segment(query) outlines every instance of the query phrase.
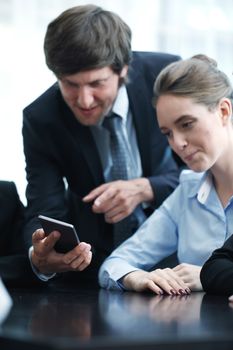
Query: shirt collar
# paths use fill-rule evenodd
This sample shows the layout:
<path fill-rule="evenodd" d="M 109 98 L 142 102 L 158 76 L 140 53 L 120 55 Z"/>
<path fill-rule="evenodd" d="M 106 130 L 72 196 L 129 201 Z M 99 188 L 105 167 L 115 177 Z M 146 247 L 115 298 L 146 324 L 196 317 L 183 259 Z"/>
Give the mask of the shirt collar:
<path fill-rule="evenodd" d="M 119 89 L 117 95 L 117 96 L 113 104 L 112 108 L 110 112 L 106 117 L 110 116 L 113 112 L 114 113 L 120 116 L 123 120 L 123 124 L 126 124 L 128 114 L 129 106 L 129 101 L 126 87 L 123 83 Z M 90 127 L 90 128 L 95 130 L 96 128 L 98 129 L 102 127 L 103 122 L 104 118 L 96 125 L 94 125 Z"/>
<path fill-rule="evenodd" d="M 124 123 L 126 122 L 128 113 L 129 106 L 129 102 L 127 93 L 126 86 L 124 85 L 122 85 L 119 89 L 116 99 L 113 105 L 112 112 L 122 117 Z"/>
<path fill-rule="evenodd" d="M 205 203 L 208 197 L 213 186 L 213 178 L 211 172 L 208 172 L 208 171 L 204 173 L 202 178 L 200 179 L 202 180 L 195 185 L 194 185 L 189 194 L 189 197 L 192 197 L 197 196 L 198 201 L 203 204 Z"/>

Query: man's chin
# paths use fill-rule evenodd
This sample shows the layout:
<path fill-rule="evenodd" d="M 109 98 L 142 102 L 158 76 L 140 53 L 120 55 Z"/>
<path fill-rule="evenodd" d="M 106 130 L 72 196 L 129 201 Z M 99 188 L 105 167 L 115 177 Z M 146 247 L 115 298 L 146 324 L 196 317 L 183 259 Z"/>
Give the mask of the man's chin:
<path fill-rule="evenodd" d="M 102 118 L 103 117 L 92 117 L 94 118 L 88 117 L 89 118 L 85 117 L 81 117 L 76 115 L 75 116 L 79 123 L 85 126 L 93 126 L 97 125 L 101 122 Z"/>

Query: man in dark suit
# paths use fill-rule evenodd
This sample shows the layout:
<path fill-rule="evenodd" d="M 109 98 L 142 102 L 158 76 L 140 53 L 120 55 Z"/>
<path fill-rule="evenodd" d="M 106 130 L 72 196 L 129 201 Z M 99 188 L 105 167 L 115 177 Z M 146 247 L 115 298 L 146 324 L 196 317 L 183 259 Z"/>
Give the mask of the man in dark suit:
<path fill-rule="evenodd" d="M 0 276 L 6 285 L 22 285 L 34 279 L 28 258 L 28 254 L 23 245 L 23 230 L 25 209 L 19 198 L 14 182 L 4 181 L 0 181 Z"/>
<path fill-rule="evenodd" d="M 39 276 L 45 279 L 54 272 L 81 271 L 88 267 L 82 275 L 89 273 L 96 277 L 99 265 L 114 247 L 113 232 L 117 224 L 140 211 L 140 221 L 138 215 L 138 226 L 172 192 L 178 183 L 179 169 L 173 158 L 165 137 L 160 133 L 152 103 L 153 84 L 157 75 L 163 67 L 178 59 L 178 56 L 157 53 L 131 52 L 131 30 L 116 14 L 93 5 L 73 7 L 64 12 L 48 26 L 44 44 L 46 62 L 59 81 L 51 87 L 42 95 L 24 110 L 23 131 L 26 166 L 28 184 L 26 193 L 28 201 L 28 221 L 25 234 L 29 246 L 32 238 L 31 260 Z M 114 179 L 112 175 L 113 160 L 110 149 L 110 137 L 102 122 L 113 112 L 117 113 L 122 120 L 130 161 L 128 169 L 129 175 L 128 180 Z M 83 246 L 81 251 L 79 246 L 66 254 L 57 254 L 53 247 L 60 234 L 53 232 L 46 239 L 43 230 L 34 231 L 41 227 L 37 219 L 38 213 L 72 223 L 76 226 L 81 241 L 90 243 Z M 137 229 L 137 225 L 126 233 L 130 235 Z"/>

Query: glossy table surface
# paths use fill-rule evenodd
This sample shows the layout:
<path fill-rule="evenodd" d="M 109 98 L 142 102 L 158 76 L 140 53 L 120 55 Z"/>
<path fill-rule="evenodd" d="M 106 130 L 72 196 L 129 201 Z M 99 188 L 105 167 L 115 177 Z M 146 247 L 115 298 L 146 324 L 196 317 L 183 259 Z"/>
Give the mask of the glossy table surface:
<path fill-rule="evenodd" d="M 16 349 L 66 349 L 109 349 L 160 349 L 200 349 L 233 349 L 233 310 L 228 302 L 227 297 L 205 295 L 204 293 L 194 293 L 189 296 L 178 297 L 162 296 L 155 296 L 151 294 L 142 294 L 130 292 L 111 292 L 100 289 L 73 287 L 53 288 L 11 289 L 9 291 L 13 299 L 13 307 L 0 328 L 0 350 Z"/>

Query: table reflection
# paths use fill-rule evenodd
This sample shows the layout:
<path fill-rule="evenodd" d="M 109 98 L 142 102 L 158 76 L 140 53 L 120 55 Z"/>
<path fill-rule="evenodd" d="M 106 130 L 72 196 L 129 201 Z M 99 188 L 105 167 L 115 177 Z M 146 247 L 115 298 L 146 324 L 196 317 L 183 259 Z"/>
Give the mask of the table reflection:
<path fill-rule="evenodd" d="M 162 296 L 147 294 L 110 292 L 102 289 L 99 293 L 99 302 L 101 314 L 110 327 L 125 334 L 130 331 L 134 333 L 134 329 L 138 330 L 142 328 L 149 333 L 152 329 L 160 334 L 160 330 L 166 326 L 167 331 L 176 329 L 176 331 L 185 327 L 186 331 L 189 327 L 193 332 L 193 326 L 199 325 L 200 317 L 200 312 L 204 293 L 193 293 L 192 295 L 180 296 Z M 142 334 L 139 332 L 138 337 Z"/>
<path fill-rule="evenodd" d="M 88 346 L 99 341 L 117 343 L 125 341 L 137 344 L 137 342 L 147 342 L 163 344 L 165 341 L 176 342 L 182 339 L 201 339 L 217 337 L 226 339 L 232 334 L 233 310 L 228 303 L 227 297 L 208 296 L 203 293 L 195 293 L 185 296 L 158 296 L 151 293 L 121 292 L 116 292 L 104 290 L 83 289 L 77 288 L 69 288 L 49 290 L 25 290 L 12 292 L 13 306 L 0 331 L 0 335 L 6 334 L 16 338 L 38 340 L 55 343 L 55 347 L 59 346 L 63 349 L 69 349 L 70 345 L 74 344 L 84 349 L 83 345 Z"/>
<path fill-rule="evenodd" d="M 42 298 L 36 307 L 33 313 L 29 322 L 29 327 L 30 331 L 33 335 L 40 336 L 45 336 L 72 337 L 84 339 L 89 339 L 91 336 L 91 329 L 92 307 L 90 304 L 80 302 L 76 301 L 65 302 L 65 301 L 61 303 L 61 298 L 51 297 L 49 298 Z"/>

